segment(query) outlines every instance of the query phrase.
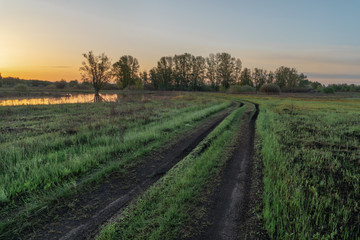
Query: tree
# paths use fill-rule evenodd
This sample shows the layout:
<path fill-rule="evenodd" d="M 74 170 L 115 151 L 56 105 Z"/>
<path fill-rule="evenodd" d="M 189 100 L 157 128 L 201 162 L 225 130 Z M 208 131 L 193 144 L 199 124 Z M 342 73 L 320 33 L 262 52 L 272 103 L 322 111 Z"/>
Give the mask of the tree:
<path fill-rule="evenodd" d="M 91 83 L 95 91 L 95 101 L 101 100 L 98 92 L 102 89 L 105 84 L 109 82 L 112 78 L 111 66 L 111 62 L 109 58 L 103 53 L 99 56 L 95 56 L 91 50 L 88 54 L 82 54 L 86 60 L 82 62 L 82 66 L 80 69 L 81 76 L 83 81 Z"/>
<path fill-rule="evenodd" d="M 236 59 L 235 62 L 234 76 L 234 80 L 235 84 L 240 84 L 241 71 L 242 67 L 242 63 L 240 59 Z"/>
<path fill-rule="evenodd" d="M 291 88 L 297 87 L 299 83 L 299 79 L 300 79 L 296 69 L 295 68 L 291 68 L 282 66 L 275 71 L 276 80 L 276 84 L 282 89 L 286 87 Z"/>
<path fill-rule="evenodd" d="M 60 89 L 64 89 L 66 87 L 67 83 L 64 79 L 60 79 L 62 80 L 55 82 L 55 84 L 56 88 Z"/>
<path fill-rule="evenodd" d="M 254 84 L 256 88 L 256 90 L 259 90 L 261 86 L 265 84 L 267 79 L 267 74 L 266 70 L 261 69 L 257 68 L 255 68 L 252 74 L 252 79 Z"/>
<path fill-rule="evenodd" d="M 192 90 L 199 90 L 200 88 L 204 83 L 205 71 L 206 67 L 205 58 L 202 57 L 202 56 L 198 56 L 193 58 L 192 59 L 191 67 L 192 65 L 191 79 L 191 86 Z"/>
<path fill-rule="evenodd" d="M 192 71 L 194 60 L 195 57 L 191 54 L 187 53 L 186 53 L 179 55 L 175 55 L 173 58 L 173 74 L 175 86 L 178 89 L 184 89 L 188 88 L 193 77 L 192 76 Z"/>
<path fill-rule="evenodd" d="M 140 73 L 139 76 L 141 80 L 143 83 L 144 84 L 148 84 L 149 83 L 149 79 L 147 71 L 144 71 Z"/>
<path fill-rule="evenodd" d="M 216 58 L 214 54 L 210 54 L 209 57 L 206 58 L 206 76 L 209 81 L 210 81 L 211 87 L 217 90 L 219 86 L 219 82 L 217 80 L 217 62 Z"/>
<path fill-rule="evenodd" d="M 218 63 L 217 68 L 217 76 L 220 81 L 222 86 L 226 88 L 230 88 L 230 85 L 234 84 L 234 76 L 233 76 L 235 68 L 235 58 L 231 57 L 232 56 L 228 53 L 223 52 L 225 53 L 218 53 L 216 54 L 216 58 Z"/>
<path fill-rule="evenodd" d="M 252 86 L 253 86 L 253 84 L 251 78 L 251 70 L 247 68 L 243 68 L 245 69 L 241 72 L 240 81 L 240 85 L 245 86 L 245 85 Z"/>
<path fill-rule="evenodd" d="M 2 87 L 2 82 L 3 84 L 1 72 L 0 74 L 0 87 Z"/>
<path fill-rule="evenodd" d="M 137 74 L 139 69 L 139 64 L 137 59 L 129 55 L 123 55 L 119 60 L 119 61 L 113 64 L 113 74 L 119 87 L 122 89 L 126 88 L 128 86 L 135 85 L 135 84 L 139 78 Z"/>
<path fill-rule="evenodd" d="M 275 81 L 275 73 L 271 71 L 269 71 L 268 75 L 267 73 L 267 78 L 266 83 L 269 84 L 276 82 Z"/>

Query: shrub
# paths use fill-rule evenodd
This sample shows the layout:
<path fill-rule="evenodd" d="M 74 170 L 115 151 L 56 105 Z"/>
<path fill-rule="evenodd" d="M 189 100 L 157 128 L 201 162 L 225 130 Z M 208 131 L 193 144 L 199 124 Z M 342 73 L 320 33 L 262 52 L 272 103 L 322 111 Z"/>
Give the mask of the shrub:
<path fill-rule="evenodd" d="M 255 92 L 256 90 L 255 88 L 248 85 L 241 86 L 237 85 L 232 85 L 228 90 L 227 89 L 228 93 L 242 93 Z"/>
<path fill-rule="evenodd" d="M 60 89 L 64 89 L 66 87 L 67 83 L 65 80 L 63 80 L 55 82 L 56 88 Z"/>
<path fill-rule="evenodd" d="M 325 87 L 324 89 L 323 87 L 323 91 L 322 89 L 323 93 L 330 94 L 334 94 L 335 92 L 333 88 L 331 87 Z"/>
<path fill-rule="evenodd" d="M 268 94 L 280 94 L 281 91 L 278 85 L 274 84 L 265 84 L 261 86 L 260 91 L 260 92 Z"/>
<path fill-rule="evenodd" d="M 28 90 L 28 86 L 25 84 L 18 84 L 14 86 L 14 89 L 17 91 L 22 92 L 26 92 Z"/>
<path fill-rule="evenodd" d="M 56 89 L 56 85 L 54 84 L 50 84 L 45 87 L 47 89 Z"/>
<path fill-rule="evenodd" d="M 223 86 L 222 85 L 219 89 L 220 92 L 226 92 L 227 88 Z"/>

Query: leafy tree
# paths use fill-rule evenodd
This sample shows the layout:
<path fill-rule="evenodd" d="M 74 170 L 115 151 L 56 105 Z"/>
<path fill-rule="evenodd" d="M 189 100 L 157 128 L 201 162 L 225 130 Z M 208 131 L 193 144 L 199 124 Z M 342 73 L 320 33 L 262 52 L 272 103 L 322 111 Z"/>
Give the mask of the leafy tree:
<path fill-rule="evenodd" d="M 245 86 L 245 85 L 252 86 L 253 86 L 252 80 L 251 77 L 251 70 L 247 68 L 244 68 L 242 72 L 241 71 L 240 81 L 240 85 Z"/>
<path fill-rule="evenodd" d="M 66 87 L 67 83 L 64 79 L 60 79 L 62 80 L 55 82 L 55 84 L 56 88 L 60 89 L 64 89 Z"/>
<path fill-rule="evenodd" d="M 219 85 L 220 85 L 218 81 L 217 80 L 217 60 L 215 55 L 214 54 L 210 54 L 209 57 L 206 58 L 206 76 L 208 80 L 209 80 L 211 85 L 214 89 L 218 89 Z"/>
<path fill-rule="evenodd" d="M 216 58 L 218 63 L 217 68 L 217 76 L 223 87 L 228 88 L 230 87 L 230 85 L 234 84 L 234 78 L 235 62 L 235 58 L 231 57 L 232 56 L 228 53 L 223 52 L 225 53 L 218 53 L 216 54 Z"/>
<path fill-rule="evenodd" d="M 316 90 L 321 89 L 322 85 L 321 83 L 317 82 L 311 82 L 311 87 Z"/>
<path fill-rule="evenodd" d="M 139 78 L 137 74 L 139 69 L 139 64 L 137 59 L 129 55 L 123 55 L 117 62 L 113 64 L 113 74 L 119 87 L 119 88 L 123 89 L 127 87 L 135 84 Z"/>
<path fill-rule="evenodd" d="M 311 83 L 307 78 L 307 76 L 302 73 L 300 73 L 299 76 L 299 87 L 302 88 L 309 88 L 311 87 Z"/>
<path fill-rule="evenodd" d="M 192 54 L 186 53 L 179 55 L 175 55 L 173 58 L 173 74 L 175 86 L 178 89 L 183 88 L 181 89 L 185 89 L 189 87 L 193 77 L 192 76 L 192 71 L 194 59 L 195 58 Z"/>
<path fill-rule="evenodd" d="M 257 68 L 255 68 L 252 74 L 252 79 L 255 86 L 256 90 L 259 90 L 261 86 L 265 84 L 267 79 L 267 74 L 266 70 L 261 69 Z"/>
<path fill-rule="evenodd" d="M 82 66 L 80 70 L 83 81 L 91 83 L 95 91 L 95 100 L 100 99 L 99 92 L 103 87 L 107 83 L 112 79 L 111 64 L 110 60 L 103 52 L 100 56 L 95 56 L 91 50 L 88 54 L 83 54 L 85 61 L 82 62 Z"/>
<path fill-rule="evenodd" d="M 192 90 L 199 90 L 200 88 L 204 83 L 205 72 L 206 66 L 205 58 L 202 57 L 202 56 L 199 56 L 192 58 L 192 63 L 191 82 L 191 86 Z"/>
<path fill-rule="evenodd" d="M 148 84 L 149 82 L 149 77 L 147 71 L 144 71 L 139 74 L 141 80 L 143 84 Z"/>
<path fill-rule="evenodd" d="M 79 83 L 78 80 L 71 80 L 68 85 L 70 86 L 68 87 L 74 88 L 78 88 L 79 87 Z"/>
<path fill-rule="evenodd" d="M 240 84 L 241 76 L 242 63 L 240 59 L 236 59 L 235 61 L 234 76 L 234 80 L 235 84 Z"/>
<path fill-rule="evenodd" d="M 3 81 L 2 80 L 2 76 L 0 72 L 0 87 L 2 87 Z"/>
<path fill-rule="evenodd" d="M 275 71 L 276 81 L 275 81 L 278 86 L 282 89 L 286 87 L 291 88 L 297 87 L 300 79 L 295 68 L 291 68 L 282 66 Z"/>
<path fill-rule="evenodd" d="M 269 71 L 268 75 L 267 73 L 267 78 L 266 83 L 268 84 L 276 82 L 275 81 L 275 73 L 271 71 Z"/>
<path fill-rule="evenodd" d="M 171 87 L 173 82 L 173 58 L 170 56 L 166 57 L 163 57 L 158 61 L 157 66 L 154 70 L 153 74 L 150 76 L 155 77 L 155 79 L 157 87 L 163 89 L 167 89 Z"/>

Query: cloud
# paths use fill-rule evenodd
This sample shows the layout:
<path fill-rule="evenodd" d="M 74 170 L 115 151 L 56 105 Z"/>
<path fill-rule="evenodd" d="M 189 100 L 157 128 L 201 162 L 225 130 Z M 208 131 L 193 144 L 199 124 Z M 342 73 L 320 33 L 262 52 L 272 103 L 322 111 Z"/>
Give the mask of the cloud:
<path fill-rule="evenodd" d="M 359 80 L 360 82 L 360 74 L 333 74 L 315 73 L 310 73 L 312 72 L 306 74 L 310 77 L 316 78 L 331 79 L 352 79 Z"/>
<path fill-rule="evenodd" d="M 54 68 L 61 69 L 72 68 L 72 66 L 60 65 L 56 66 L 45 66 L 48 68 Z"/>

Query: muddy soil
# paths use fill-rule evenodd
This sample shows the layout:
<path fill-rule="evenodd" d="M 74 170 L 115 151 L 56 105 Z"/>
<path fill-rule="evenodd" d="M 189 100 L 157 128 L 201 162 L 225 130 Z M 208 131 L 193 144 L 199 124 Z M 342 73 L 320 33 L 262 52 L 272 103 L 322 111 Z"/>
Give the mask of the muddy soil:
<path fill-rule="evenodd" d="M 54 220 L 49 221 L 41 228 L 24 237 L 26 239 L 90 239 L 96 236 L 99 227 L 111 218 L 123 210 L 129 203 L 133 199 L 149 187 L 177 163 L 187 155 L 237 106 L 233 107 L 225 110 L 215 116 L 195 130 L 186 134 L 178 140 L 164 147 L 160 150 L 144 158 L 142 163 L 124 172 L 113 173 L 103 182 L 90 191 L 77 196 L 70 201 L 65 203 L 61 203 L 61 206 L 56 206 L 55 214 L 52 214 Z"/>
<path fill-rule="evenodd" d="M 224 168 L 221 177 L 220 183 L 216 188 L 208 203 L 206 215 L 203 220 L 209 223 L 205 228 L 200 231 L 202 233 L 190 239 L 222 240 L 247 239 L 246 233 L 244 230 L 250 216 L 249 212 L 250 202 L 255 195 L 249 193 L 257 190 L 251 188 L 253 185 L 253 166 L 255 123 L 259 111 L 256 105 L 256 111 L 252 112 L 246 112 L 244 116 L 246 123 L 241 126 L 241 132 L 238 136 L 238 146 Z M 250 225 L 245 228 L 251 228 Z"/>

